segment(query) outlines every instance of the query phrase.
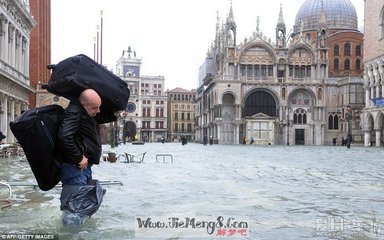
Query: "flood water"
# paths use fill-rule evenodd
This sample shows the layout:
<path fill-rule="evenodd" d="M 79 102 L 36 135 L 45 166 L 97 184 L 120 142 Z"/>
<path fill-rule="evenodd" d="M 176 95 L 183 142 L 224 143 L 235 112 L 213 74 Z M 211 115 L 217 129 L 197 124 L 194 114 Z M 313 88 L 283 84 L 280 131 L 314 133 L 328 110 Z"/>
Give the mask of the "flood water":
<path fill-rule="evenodd" d="M 99 211 L 79 227 L 67 227 L 62 224 L 59 198 L 61 189 L 57 188 L 44 192 L 30 186 L 12 186 L 12 206 L 0 210 L 0 236 L 6 234 L 56 234 L 60 240 L 67 239 L 172 239 L 239 239 L 384 239 L 384 148 L 365 147 L 317 146 L 293 146 L 207 145 L 189 143 L 183 146 L 179 143 L 147 143 L 143 145 L 122 145 L 112 150 L 119 153 L 128 152 L 132 154 L 146 153 L 144 163 L 123 163 L 121 158 L 115 163 L 101 161 L 100 165 L 93 167 L 93 177 L 105 181 L 121 181 L 124 185 L 107 185 L 103 186 L 107 191 Z M 34 183 L 34 178 L 27 162 L 20 158 L 0 159 L 0 181 L 15 183 Z M 174 221 L 172 226 L 155 225 L 142 231 L 139 227 L 138 218 L 145 219 Z M 178 222 L 190 219 L 208 223 L 199 229 L 192 229 L 192 225 L 185 226 Z M 166 154 L 173 155 L 173 162 L 156 161 L 156 154 Z M 189 234 L 188 230 L 196 230 L 198 235 Z M 0 193 L 4 196 L 6 191 L 0 187 Z M 108 151 L 110 146 L 103 146 L 103 150 Z M 224 226 L 229 220 L 232 225 Z M 215 225 L 208 225 L 211 220 Z"/>

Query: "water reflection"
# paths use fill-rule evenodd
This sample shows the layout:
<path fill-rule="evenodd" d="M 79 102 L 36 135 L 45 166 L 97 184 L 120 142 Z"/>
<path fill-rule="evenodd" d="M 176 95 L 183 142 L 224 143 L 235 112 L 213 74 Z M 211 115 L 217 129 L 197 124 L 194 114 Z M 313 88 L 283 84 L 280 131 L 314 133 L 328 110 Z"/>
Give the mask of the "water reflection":
<path fill-rule="evenodd" d="M 243 217 L 250 223 L 248 236 L 239 239 L 335 239 L 335 234 L 341 239 L 358 239 L 362 236 L 366 239 L 379 239 L 384 237 L 384 225 L 377 224 L 378 219 L 384 222 L 383 194 L 384 190 L 382 148 L 345 147 L 281 146 L 227 146 L 217 145 L 207 146 L 189 143 L 183 146 L 177 143 L 148 143 L 144 145 L 121 145 L 113 150 L 122 153 L 126 151 L 133 154 L 147 152 L 143 163 L 113 163 L 103 162 L 94 168 L 94 177 L 101 180 L 122 181 L 124 185 L 104 186 L 107 190 L 101 209 L 83 226 L 69 228 L 61 225 L 59 203 L 60 188 L 45 192 L 28 187 L 13 187 L 12 207 L 0 210 L 1 224 L 0 233 L 52 233 L 60 235 L 60 239 L 131 239 L 135 237 L 136 216 L 204 217 L 208 216 Z M 0 180 L 11 182 L 33 182 L 34 179 L 26 161 L 18 159 L 1 159 Z M 172 153 L 174 164 L 155 162 L 158 153 Z M 104 146 L 104 150 L 108 150 L 110 146 Z"/>

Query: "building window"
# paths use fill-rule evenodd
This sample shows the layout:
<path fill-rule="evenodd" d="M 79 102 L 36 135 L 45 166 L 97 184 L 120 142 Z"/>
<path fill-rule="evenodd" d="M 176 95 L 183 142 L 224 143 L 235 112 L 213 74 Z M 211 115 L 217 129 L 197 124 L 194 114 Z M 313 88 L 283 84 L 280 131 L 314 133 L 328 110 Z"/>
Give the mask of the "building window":
<path fill-rule="evenodd" d="M 174 115 L 175 117 L 174 116 L 175 120 L 178 120 L 178 113 L 176 111 Z"/>
<path fill-rule="evenodd" d="M 258 77 L 260 76 L 260 65 L 256 65 L 254 66 L 255 70 L 255 76 Z"/>
<path fill-rule="evenodd" d="M 344 70 L 350 70 L 350 60 L 348 59 L 347 58 L 344 62 Z"/>
<path fill-rule="evenodd" d="M 306 66 L 306 76 L 309 77 L 311 76 L 311 66 Z"/>
<path fill-rule="evenodd" d="M 356 56 L 361 56 L 361 46 L 359 45 L 357 45 L 355 49 L 356 53 Z"/>
<path fill-rule="evenodd" d="M 187 125 L 187 130 L 188 132 L 192 132 L 192 125 L 193 124 L 189 123 Z"/>
<path fill-rule="evenodd" d="M 178 132 L 178 123 L 174 123 L 174 131 L 177 132 Z"/>
<path fill-rule="evenodd" d="M 361 63 L 360 59 L 356 59 L 356 70 L 361 70 Z"/>
<path fill-rule="evenodd" d="M 156 128 L 159 129 L 163 129 L 164 124 L 163 123 L 162 121 L 156 121 L 155 124 L 156 124 Z"/>
<path fill-rule="evenodd" d="M 339 70 L 339 59 L 335 58 L 337 59 L 334 59 L 334 68 L 335 70 Z"/>
<path fill-rule="evenodd" d="M 296 124 L 307 124 L 307 112 L 303 109 L 300 108 L 300 109 L 295 110 L 294 114 L 293 115 L 293 123 Z"/>
<path fill-rule="evenodd" d="M 261 65 L 261 76 L 266 76 L 267 74 L 266 69 L 266 65 Z"/>
<path fill-rule="evenodd" d="M 148 121 L 143 121 L 142 124 L 142 128 L 145 129 L 149 129 L 150 127 L 150 122 Z"/>
<path fill-rule="evenodd" d="M 253 70 L 252 65 L 247 65 L 247 75 L 248 77 L 252 77 L 253 75 Z"/>
<path fill-rule="evenodd" d="M 335 45 L 334 48 L 334 56 L 339 56 L 339 45 Z"/>
<path fill-rule="evenodd" d="M 328 129 L 331 130 L 336 130 L 340 129 L 338 127 L 339 118 L 337 114 L 335 113 L 330 113 L 328 119 Z"/>
<path fill-rule="evenodd" d="M 241 65 L 240 68 L 240 74 L 243 76 L 247 75 L 246 74 L 246 69 L 245 65 Z"/>
<path fill-rule="evenodd" d="M 351 56 L 351 44 L 349 43 L 345 43 L 344 46 L 344 56 Z"/>

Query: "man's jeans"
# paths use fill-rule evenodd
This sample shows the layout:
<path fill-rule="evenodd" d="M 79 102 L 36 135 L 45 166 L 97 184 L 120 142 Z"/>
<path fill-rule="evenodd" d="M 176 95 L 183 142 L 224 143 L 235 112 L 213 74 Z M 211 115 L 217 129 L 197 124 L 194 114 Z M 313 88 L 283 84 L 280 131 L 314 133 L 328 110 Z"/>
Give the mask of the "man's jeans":
<path fill-rule="evenodd" d="M 82 170 L 78 167 L 72 164 L 68 163 L 63 163 L 61 171 L 61 176 L 60 176 L 62 184 L 65 185 L 86 185 L 90 183 L 92 179 L 92 174 L 91 165 L 88 165 L 87 168 Z"/>

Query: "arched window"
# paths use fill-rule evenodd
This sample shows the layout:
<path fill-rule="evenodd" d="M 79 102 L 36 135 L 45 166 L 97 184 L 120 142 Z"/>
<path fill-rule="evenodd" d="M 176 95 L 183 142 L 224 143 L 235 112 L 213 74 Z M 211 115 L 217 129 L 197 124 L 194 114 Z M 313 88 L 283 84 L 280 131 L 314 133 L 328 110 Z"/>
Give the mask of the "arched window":
<path fill-rule="evenodd" d="M 339 129 L 338 124 L 339 126 L 338 122 L 339 124 L 339 118 L 337 114 L 335 113 L 330 113 L 328 119 L 328 129 L 331 130 L 337 130 Z"/>
<path fill-rule="evenodd" d="M 293 123 L 296 124 L 307 124 L 307 114 L 306 110 L 305 110 L 301 108 L 297 109 L 296 109 L 293 114 Z"/>
<path fill-rule="evenodd" d="M 350 56 L 351 54 L 351 44 L 349 43 L 345 43 L 344 46 L 344 56 Z"/>
<path fill-rule="evenodd" d="M 355 49 L 356 53 L 356 56 L 361 56 L 361 46 L 359 45 L 357 45 Z"/>
<path fill-rule="evenodd" d="M 360 59 L 356 59 L 356 64 L 355 62 L 356 66 L 356 70 L 361 70 L 361 63 Z"/>
<path fill-rule="evenodd" d="M 281 96 L 284 101 L 286 97 L 286 89 L 284 86 L 281 91 Z"/>
<path fill-rule="evenodd" d="M 350 70 L 350 60 L 348 59 L 347 58 L 344 62 L 344 70 Z"/>
<path fill-rule="evenodd" d="M 334 59 L 334 68 L 335 70 L 339 70 L 339 59 L 335 58 L 337 59 Z"/>
<path fill-rule="evenodd" d="M 334 56 L 339 56 L 339 45 L 335 45 L 334 48 Z"/>

